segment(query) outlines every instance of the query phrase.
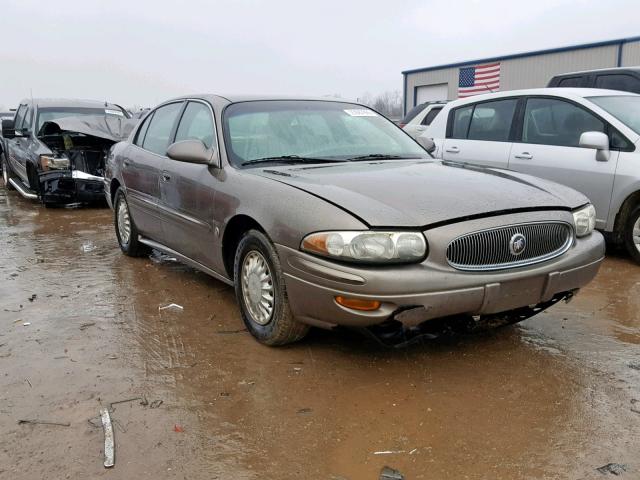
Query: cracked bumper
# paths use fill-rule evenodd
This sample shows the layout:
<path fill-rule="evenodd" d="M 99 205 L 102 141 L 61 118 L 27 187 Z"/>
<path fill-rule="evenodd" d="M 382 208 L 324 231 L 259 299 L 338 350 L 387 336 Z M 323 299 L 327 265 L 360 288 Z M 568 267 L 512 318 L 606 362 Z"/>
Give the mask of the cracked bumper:
<path fill-rule="evenodd" d="M 40 194 L 44 203 L 60 203 L 81 202 L 90 203 L 104 201 L 104 188 L 103 177 L 93 175 L 77 170 L 66 170 L 64 171 L 48 171 L 44 172 L 39 175 L 40 187 Z"/>

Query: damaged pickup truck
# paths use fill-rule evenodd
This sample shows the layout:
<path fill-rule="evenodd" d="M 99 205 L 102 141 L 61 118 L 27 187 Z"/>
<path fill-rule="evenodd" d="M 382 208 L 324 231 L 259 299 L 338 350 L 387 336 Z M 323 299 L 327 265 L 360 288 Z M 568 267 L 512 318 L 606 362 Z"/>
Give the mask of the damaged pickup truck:
<path fill-rule="evenodd" d="M 29 99 L 21 102 L 14 119 L 2 120 L 2 141 L 0 147 L 0 157 L 5 188 L 17 190 L 22 196 L 32 199 L 38 199 L 46 205 L 77 203 L 96 203 L 104 201 L 103 180 L 106 156 L 112 145 L 126 138 L 138 120 L 132 119 L 127 111 L 118 105 L 94 101 Z"/>

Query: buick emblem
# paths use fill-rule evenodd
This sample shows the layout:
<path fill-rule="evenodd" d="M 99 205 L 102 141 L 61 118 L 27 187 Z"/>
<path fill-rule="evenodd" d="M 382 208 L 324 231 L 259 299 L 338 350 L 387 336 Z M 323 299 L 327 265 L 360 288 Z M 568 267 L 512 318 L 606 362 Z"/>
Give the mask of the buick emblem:
<path fill-rule="evenodd" d="M 515 233 L 511 238 L 509 242 L 509 247 L 510 253 L 514 256 L 518 256 L 522 254 L 525 250 L 527 245 L 526 237 L 520 233 Z"/>

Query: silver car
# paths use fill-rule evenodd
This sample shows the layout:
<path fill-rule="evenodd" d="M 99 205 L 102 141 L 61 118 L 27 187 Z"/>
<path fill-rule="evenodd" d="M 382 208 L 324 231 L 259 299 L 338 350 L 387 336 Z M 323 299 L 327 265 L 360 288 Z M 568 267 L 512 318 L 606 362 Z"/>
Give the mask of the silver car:
<path fill-rule="evenodd" d="M 115 210 L 115 229 L 121 250 L 129 256 L 142 256 L 154 247 L 234 287 L 244 324 L 259 341 L 274 346 L 302 339 L 311 326 L 330 328 L 340 326 L 359 327 L 388 343 L 425 331 L 443 317 L 462 319 L 471 325 L 518 322 L 571 295 L 595 277 L 604 255 L 603 237 L 595 229 L 594 209 L 587 198 L 572 189 L 526 175 L 435 161 L 422 147 L 391 122 L 366 106 L 339 101 L 207 95 L 174 99 L 158 106 L 135 128 L 128 141 L 115 144 L 108 156 L 105 177 L 106 199 Z"/>
<path fill-rule="evenodd" d="M 480 95 L 448 103 L 423 135 L 436 143 L 435 155 L 441 159 L 508 169 L 541 177 L 567 185 L 585 194 L 596 208 L 596 228 L 611 234 L 613 241 L 624 245 L 636 262 L 640 262 L 640 95 L 625 92 L 599 89 L 559 88 L 519 90 Z"/>

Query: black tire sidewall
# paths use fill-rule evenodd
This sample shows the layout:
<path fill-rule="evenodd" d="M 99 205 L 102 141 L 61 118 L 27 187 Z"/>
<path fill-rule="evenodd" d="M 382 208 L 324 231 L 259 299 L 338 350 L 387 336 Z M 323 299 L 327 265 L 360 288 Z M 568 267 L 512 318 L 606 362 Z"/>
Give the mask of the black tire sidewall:
<path fill-rule="evenodd" d="M 633 237 L 633 227 L 640 217 L 640 205 L 637 205 L 630 213 L 627 219 L 624 232 L 624 239 L 625 245 L 630 255 L 635 262 L 640 263 L 640 252 L 634 242 Z"/>
<path fill-rule="evenodd" d="M 7 179 L 13 178 L 12 177 L 12 172 L 7 160 L 6 153 L 3 151 L 0 155 L 0 160 L 2 171 L 2 172 L 6 171 L 7 175 Z M 3 186 L 7 189 L 13 189 L 13 186 L 8 182 Z M 3 182 L 4 184 L 4 176 L 2 173 Z"/>
<path fill-rule="evenodd" d="M 234 284 L 236 295 L 241 311 L 243 320 L 248 330 L 260 341 L 266 341 L 273 336 L 278 327 L 278 323 L 285 313 L 284 309 L 288 308 L 283 277 L 276 251 L 265 235 L 255 230 L 251 230 L 241 239 L 236 252 L 234 263 Z M 248 253 L 255 250 L 262 254 L 270 268 L 274 286 L 274 309 L 271 321 L 265 325 L 261 325 L 254 321 L 244 301 L 240 277 L 243 262 Z"/>

